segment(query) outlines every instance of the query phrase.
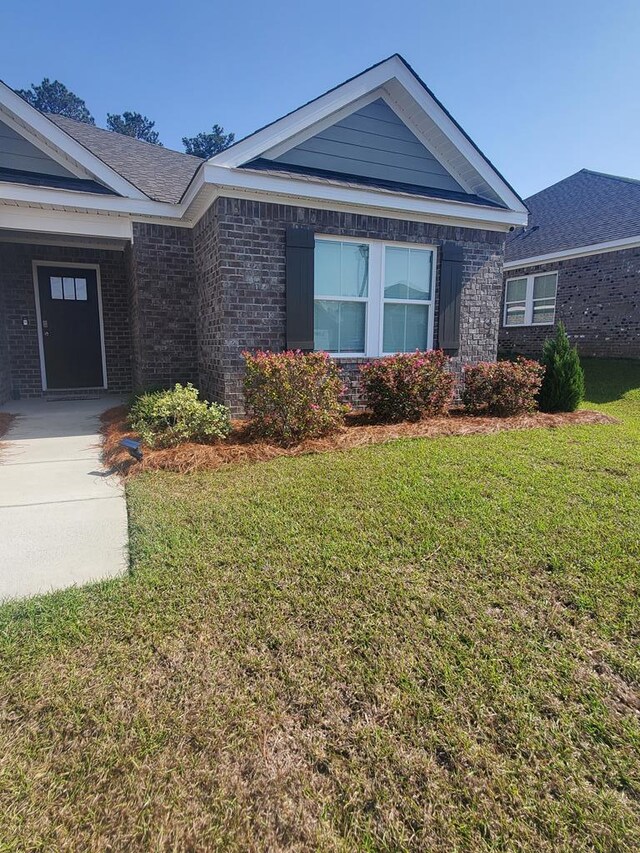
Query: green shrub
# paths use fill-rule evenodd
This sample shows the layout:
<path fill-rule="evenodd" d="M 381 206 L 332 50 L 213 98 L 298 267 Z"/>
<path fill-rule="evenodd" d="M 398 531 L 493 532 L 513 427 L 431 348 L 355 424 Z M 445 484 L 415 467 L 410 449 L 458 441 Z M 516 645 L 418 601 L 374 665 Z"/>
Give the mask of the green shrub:
<path fill-rule="evenodd" d="M 455 384 L 455 377 L 448 369 L 449 359 L 440 349 L 423 352 L 407 353 L 381 358 L 362 366 L 360 372 L 366 405 L 371 409 L 375 418 L 383 422 L 415 421 L 424 417 L 445 414 L 451 402 Z"/>
<path fill-rule="evenodd" d="M 462 395 L 462 401 L 466 410 L 471 414 L 480 415 L 509 416 L 530 412 L 536 410 L 536 399 L 542 380 L 544 369 L 537 361 L 520 358 L 515 361 L 485 362 L 464 366 L 464 389 Z"/>
<path fill-rule="evenodd" d="M 129 420 L 131 428 L 137 432 L 144 443 L 151 447 L 167 448 L 186 442 L 209 443 L 226 438 L 231 430 L 229 411 L 225 406 L 198 399 L 198 391 L 191 383 L 184 386 L 178 383 L 171 389 L 146 393 L 136 399 L 130 409 Z"/>
<path fill-rule="evenodd" d="M 344 387 L 337 364 L 324 352 L 304 353 L 300 351 L 289 351 L 278 353 L 260 351 L 254 354 L 243 352 L 246 368 L 244 386 L 247 409 L 252 419 L 251 430 L 255 435 L 273 440 L 284 445 L 292 444 L 302 439 L 324 435 L 339 428 L 349 407 L 340 400 Z"/>
<path fill-rule="evenodd" d="M 585 387 L 584 382 L 584 374 L 576 347 L 571 345 L 563 323 L 558 322 L 554 337 L 546 340 L 543 346 L 542 363 L 546 369 L 539 395 L 539 405 L 541 410 L 547 412 L 571 412 L 576 410 L 584 398 Z"/>

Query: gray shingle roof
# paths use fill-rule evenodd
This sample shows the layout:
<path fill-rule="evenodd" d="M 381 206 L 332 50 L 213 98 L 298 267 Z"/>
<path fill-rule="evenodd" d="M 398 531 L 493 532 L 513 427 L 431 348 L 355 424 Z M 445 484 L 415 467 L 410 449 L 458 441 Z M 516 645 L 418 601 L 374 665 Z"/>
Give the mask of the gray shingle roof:
<path fill-rule="evenodd" d="M 579 247 L 640 235 L 640 181 L 601 173 L 584 169 L 524 200 L 530 211 L 529 225 L 524 229 L 518 229 L 507 237 L 505 259 L 509 262 Z"/>
<path fill-rule="evenodd" d="M 50 114 L 48 118 L 122 176 L 153 200 L 176 203 L 179 201 L 197 169 L 204 161 L 200 158 L 148 143 L 110 131 L 98 128 L 63 116 Z"/>

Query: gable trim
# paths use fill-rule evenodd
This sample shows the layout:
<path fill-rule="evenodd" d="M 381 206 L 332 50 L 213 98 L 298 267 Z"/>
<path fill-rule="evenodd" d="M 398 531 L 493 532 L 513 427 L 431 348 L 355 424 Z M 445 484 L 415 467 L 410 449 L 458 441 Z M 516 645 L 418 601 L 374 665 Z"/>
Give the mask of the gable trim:
<path fill-rule="evenodd" d="M 384 85 L 395 80 L 426 114 L 441 132 L 462 155 L 490 189 L 513 210 L 527 214 L 527 208 L 522 200 L 430 91 L 405 61 L 396 54 L 307 104 L 231 146 L 208 161 L 212 165 L 229 168 L 236 168 L 269 152 L 287 150 L 292 147 L 291 140 L 298 140 L 311 129 L 310 136 L 317 132 L 321 123 L 336 123 L 336 116 L 352 112 L 354 103 L 359 103 L 375 94 L 380 97 Z M 427 144 L 428 149 L 455 178 L 465 189 L 469 187 L 468 182 L 459 180 L 458 172 Z M 397 104 L 385 97 L 385 101 L 404 122 L 405 117 Z M 424 134 L 417 132 L 418 139 L 425 144 Z M 409 129 L 415 133 L 417 128 L 408 124 Z"/>
<path fill-rule="evenodd" d="M 566 260 L 604 253 L 640 247 L 640 235 L 619 239 L 555 252 L 511 261 L 504 263 L 504 270 L 513 270 L 530 266 L 539 265 L 558 260 Z"/>
<path fill-rule="evenodd" d="M 149 199 L 145 194 L 85 147 L 31 105 L 4 83 L 0 80 L 0 114 L 5 121 L 47 155 L 70 170 L 81 168 L 87 172 L 80 177 L 85 177 L 87 173 L 105 184 L 119 195 L 136 199 Z"/>

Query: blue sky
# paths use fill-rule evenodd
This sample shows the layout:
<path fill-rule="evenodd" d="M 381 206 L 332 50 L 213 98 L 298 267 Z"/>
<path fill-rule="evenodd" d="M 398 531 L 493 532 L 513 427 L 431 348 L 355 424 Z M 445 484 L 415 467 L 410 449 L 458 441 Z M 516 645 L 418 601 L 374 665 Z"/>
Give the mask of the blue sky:
<path fill-rule="evenodd" d="M 510 0 L 346 0 L 321 3 L 238 0 L 234 2 L 119 0 L 83 2 L 68 0 L 4 0 L 2 7 L 0 78 L 17 89 L 48 76 L 59 79 L 84 99 L 100 126 L 108 113 L 135 109 L 154 119 L 164 145 L 181 150 L 181 136 L 195 134 L 217 122 L 240 137 L 292 109 L 392 53 L 401 53 L 517 190 L 525 197 L 584 167 L 640 178 L 640 2 L 636 0 L 537 0 L 532 4 Z"/>

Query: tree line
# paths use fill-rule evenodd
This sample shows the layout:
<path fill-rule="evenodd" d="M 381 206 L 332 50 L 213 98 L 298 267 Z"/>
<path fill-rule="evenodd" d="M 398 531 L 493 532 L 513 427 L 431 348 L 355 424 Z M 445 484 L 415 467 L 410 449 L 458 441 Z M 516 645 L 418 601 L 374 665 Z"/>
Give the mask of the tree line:
<path fill-rule="evenodd" d="M 27 89 L 20 89 L 16 92 L 40 112 L 62 115 L 93 126 L 97 123 L 83 100 L 59 81 L 46 78 L 39 84 L 33 84 Z M 107 129 L 142 141 L 163 147 L 158 132 L 154 130 L 155 122 L 139 112 L 125 111 L 119 114 L 107 114 Z M 211 131 L 203 131 L 192 137 L 183 136 L 182 141 L 186 153 L 206 159 L 224 150 L 234 142 L 235 137 L 234 133 L 225 133 L 224 128 L 217 123 L 212 126 Z"/>

